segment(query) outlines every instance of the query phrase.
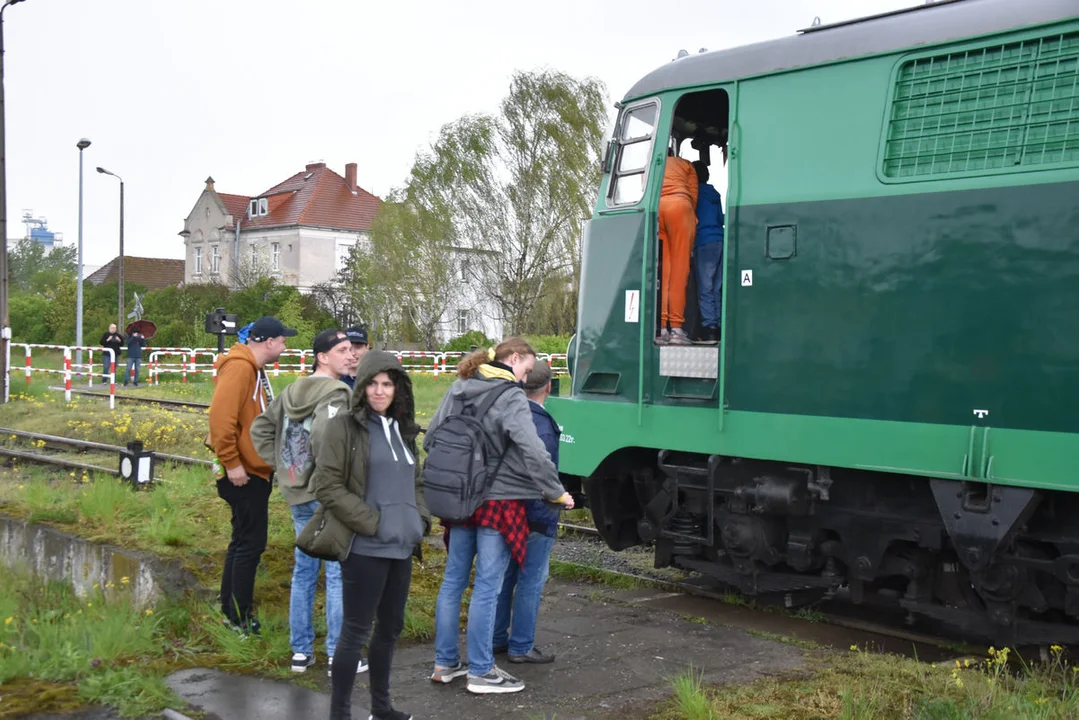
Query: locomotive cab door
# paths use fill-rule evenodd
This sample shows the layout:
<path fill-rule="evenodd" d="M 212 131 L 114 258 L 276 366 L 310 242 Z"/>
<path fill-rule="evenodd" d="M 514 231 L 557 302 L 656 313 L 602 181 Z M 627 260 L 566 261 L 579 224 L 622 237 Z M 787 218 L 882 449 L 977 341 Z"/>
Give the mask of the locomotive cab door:
<path fill-rule="evenodd" d="M 683 94 L 672 102 L 673 110 L 668 118 L 670 130 L 660 170 L 676 156 L 692 164 L 697 185 L 692 202 L 664 199 L 683 194 L 685 163 L 666 191 L 657 189 L 653 204 L 657 215 L 657 231 L 652 250 L 654 272 L 649 285 L 654 290 L 651 346 L 652 364 L 650 398 L 652 403 L 715 407 L 722 398 L 722 355 L 731 335 L 725 316 L 724 292 L 727 286 L 728 222 L 729 171 L 727 142 L 733 110 L 727 88 L 720 87 Z M 667 287 L 667 317 L 663 316 L 665 280 Z M 684 334 L 676 339 L 675 326 L 679 324 Z M 693 223 L 687 234 L 686 219 Z M 662 178 L 657 178 L 657 188 L 662 185 Z M 684 266 L 688 255 L 688 274 Z M 693 216 L 685 216 L 690 207 Z"/>

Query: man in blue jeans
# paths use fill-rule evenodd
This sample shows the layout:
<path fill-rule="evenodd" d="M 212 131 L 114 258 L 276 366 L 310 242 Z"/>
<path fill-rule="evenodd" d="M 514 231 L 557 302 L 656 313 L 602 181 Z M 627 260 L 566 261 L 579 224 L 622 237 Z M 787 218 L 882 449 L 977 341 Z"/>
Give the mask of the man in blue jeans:
<path fill-rule="evenodd" d="M 127 350 L 127 358 L 123 385 L 127 386 L 131 378 L 133 377 L 135 387 L 138 387 L 142 352 L 146 345 L 146 338 L 135 328 L 126 340 Z"/>
<path fill-rule="evenodd" d="M 340 377 L 352 368 L 352 354 L 347 336 L 337 328 L 320 332 L 313 340 L 314 366 L 311 375 L 299 378 L 276 397 L 266 410 L 253 421 L 250 432 L 256 450 L 263 460 L 274 467 L 277 483 L 290 507 L 297 538 L 319 506 L 310 483 L 314 462 L 310 438 L 320 432 L 325 423 L 340 412 L 348 412 L 350 393 Z M 322 562 L 296 548 L 290 598 L 290 643 L 292 651 L 291 670 L 301 674 L 315 663 L 313 618 L 316 587 Z M 331 664 L 341 630 L 343 618 L 341 568 L 338 562 L 326 562 L 326 652 Z M 357 672 L 367 671 L 367 665 L 361 657 Z"/>
<path fill-rule="evenodd" d="M 694 247 L 694 257 L 701 322 L 700 341 L 711 344 L 719 342 L 721 334 L 720 329 L 723 274 L 724 220 L 721 198 L 717 190 L 708 183 L 709 173 L 707 165 L 701 161 L 693 162 L 699 181 L 698 201 L 696 206 L 697 222 L 696 237 Z"/>
<path fill-rule="evenodd" d="M 531 500 L 525 502 L 529 526 L 526 557 L 522 567 L 511 560 L 506 572 L 497 604 L 493 642 L 494 653 L 508 652 L 508 662 L 539 664 L 551 662 L 556 658 L 534 646 L 535 633 L 543 588 L 549 573 L 549 559 L 557 534 L 560 509 L 541 500 Z M 559 426 L 543 406 L 551 390 L 552 371 L 547 362 L 538 360 L 524 380 L 524 388 L 537 432 L 557 468 L 558 462 Z"/>

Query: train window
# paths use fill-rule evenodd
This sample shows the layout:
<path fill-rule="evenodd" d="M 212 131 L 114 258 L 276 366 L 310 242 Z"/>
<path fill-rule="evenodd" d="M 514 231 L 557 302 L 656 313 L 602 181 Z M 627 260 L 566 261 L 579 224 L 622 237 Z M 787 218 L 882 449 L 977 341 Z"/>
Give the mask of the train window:
<path fill-rule="evenodd" d="M 653 147 L 652 141 L 655 132 L 659 109 L 658 102 L 652 101 L 646 104 L 627 108 L 623 113 L 618 134 L 618 157 L 612 176 L 609 200 L 612 205 L 631 205 L 640 201 L 644 195 L 648 169 Z"/>

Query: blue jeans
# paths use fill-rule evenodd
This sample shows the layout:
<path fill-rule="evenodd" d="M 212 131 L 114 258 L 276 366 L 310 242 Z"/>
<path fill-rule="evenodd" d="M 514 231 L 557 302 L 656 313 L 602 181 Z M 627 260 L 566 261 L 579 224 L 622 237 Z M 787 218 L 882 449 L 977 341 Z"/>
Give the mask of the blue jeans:
<path fill-rule="evenodd" d="M 135 358 L 127 357 L 125 373 L 123 380 L 124 385 L 128 384 L 132 376 L 132 368 L 134 368 L 134 382 L 137 386 L 139 379 L 139 374 L 141 363 L 141 358 Z"/>
<path fill-rule="evenodd" d="M 460 659 L 458 643 L 460 608 L 463 593 L 468 584 L 473 558 L 477 560 L 467 626 L 467 648 L 469 671 L 471 675 L 486 675 L 494 666 L 492 641 L 497 601 L 506 571 L 511 559 L 509 547 L 501 534 L 491 528 L 451 526 L 449 537 L 449 545 L 444 575 L 436 606 L 435 628 L 435 664 L 446 668 L 455 665 Z"/>
<path fill-rule="evenodd" d="M 313 614 L 316 586 L 322 561 L 312 557 L 295 548 L 294 570 L 291 584 L 290 601 L 290 644 L 294 653 L 312 654 L 314 643 Z M 326 562 L 326 621 L 327 625 L 326 650 L 328 657 L 333 657 L 343 622 L 341 567 L 338 562 Z M 297 538 L 319 506 L 317 500 L 290 506 Z"/>
<path fill-rule="evenodd" d="M 722 317 L 721 310 L 723 274 L 722 270 L 723 242 L 714 242 L 694 247 L 695 254 L 696 274 L 701 320 L 701 324 L 706 327 L 718 328 Z"/>
<path fill-rule="evenodd" d="M 511 560 L 507 569 L 498 601 L 492 645 L 496 647 L 508 646 L 508 652 L 513 655 L 524 655 L 532 650 L 535 640 L 535 633 L 543 588 L 549 573 L 549 559 L 556 538 L 532 531 L 528 536 L 525 564 L 521 566 Z M 510 627 L 512 607 L 512 632 Z"/>

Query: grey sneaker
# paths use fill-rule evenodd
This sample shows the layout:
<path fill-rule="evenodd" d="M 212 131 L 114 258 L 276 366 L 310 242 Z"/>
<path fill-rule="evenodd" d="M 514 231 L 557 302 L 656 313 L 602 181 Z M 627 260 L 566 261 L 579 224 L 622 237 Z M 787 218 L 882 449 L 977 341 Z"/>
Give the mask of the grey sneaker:
<path fill-rule="evenodd" d="M 659 334 L 656 338 L 656 345 L 665 345 L 670 343 L 671 337 L 669 330 L 666 328 L 661 329 Z"/>
<path fill-rule="evenodd" d="M 442 683 L 449 683 L 456 678 L 467 675 L 469 670 L 468 666 L 459 660 L 455 665 L 448 667 L 440 666 L 436 665 L 433 673 L 431 677 L 431 682 Z"/>
<path fill-rule="evenodd" d="M 670 345 L 692 345 L 692 342 L 686 333 L 682 328 L 675 328 L 670 331 Z"/>
<path fill-rule="evenodd" d="M 499 694 L 519 692 L 525 687 L 523 682 L 494 666 L 487 674 L 479 676 L 468 674 L 467 691 L 477 694 Z"/>
<path fill-rule="evenodd" d="M 534 646 L 528 653 L 521 655 L 509 654 L 508 657 L 509 662 L 517 664 L 545 664 L 553 662 L 556 657 L 552 654 L 548 654 L 544 653 Z"/>

